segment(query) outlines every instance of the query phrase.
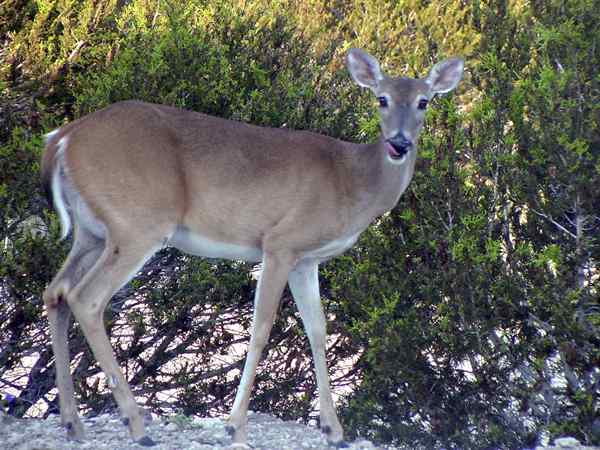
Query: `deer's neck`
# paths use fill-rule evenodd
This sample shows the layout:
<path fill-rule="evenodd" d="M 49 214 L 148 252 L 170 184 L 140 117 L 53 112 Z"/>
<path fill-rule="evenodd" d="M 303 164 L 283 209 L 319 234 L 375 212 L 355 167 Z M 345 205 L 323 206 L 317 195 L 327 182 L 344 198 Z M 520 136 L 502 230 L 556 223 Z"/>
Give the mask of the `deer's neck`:
<path fill-rule="evenodd" d="M 417 147 L 411 150 L 402 164 L 393 163 L 388 156 L 383 137 L 375 143 L 355 146 L 356 162 L 354 166 L 354 177 L 358 184 L 358 188 L 364 190 L 369 201 L 369 209 L 374 217 L 380 215 L 392 209 L 408 186 L 413 176 L 416 159 Z"/>

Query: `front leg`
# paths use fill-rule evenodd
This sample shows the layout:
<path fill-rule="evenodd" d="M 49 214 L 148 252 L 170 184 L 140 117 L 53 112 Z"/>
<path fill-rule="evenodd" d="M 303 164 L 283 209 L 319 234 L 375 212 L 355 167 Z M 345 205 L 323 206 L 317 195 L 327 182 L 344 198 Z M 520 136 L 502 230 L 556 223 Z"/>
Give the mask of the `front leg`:
<path fill-rule="evenodd" d="M 325 352 L 326 340 L 326 322 L 320 298 L 318 274 L 318 264 L 312 261 L 299 263 L 289 274 L 289 286 L 298 308 L 312 349 L 320 400 L 320 425 L 330 444 L 340 447 L 347 446 L 343 440 L 343 430 L 337 416 L 333 402 L 330 386 Z"/>
<path fill-rule="evenodd" d="M 280 299 L 290 270 L 293 265 L 293 258 L 289 255 L 279 255 L 264 253 L 263 258 L 262 272 L 259 279 L 254 302 L 254 313 L 251 331 L 251 337 L 242 376 L 230 416 L 228 429 L 233 438 L 233 447 L 247 447 L 247 414 L 251 392 L 253 385 L 258 364 L 263 350 L 268 340 Z"/>

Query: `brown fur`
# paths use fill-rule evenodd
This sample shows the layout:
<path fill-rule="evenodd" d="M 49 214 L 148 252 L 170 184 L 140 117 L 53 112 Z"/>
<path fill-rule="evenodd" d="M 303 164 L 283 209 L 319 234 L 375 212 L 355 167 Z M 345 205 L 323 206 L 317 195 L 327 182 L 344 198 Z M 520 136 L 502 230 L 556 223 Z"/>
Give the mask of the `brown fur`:
<path fill-rule="evenodd" d="M 165 106 L 133 101 L 117 103 L 60 128 L 48 138 L 41 168 L 42 184 L 49 193 L 57 164 L 61 165 L 58 181 L 60 198 L 71 217 L 74 233 L 73 247 L 64 265 L 44 293 L 51 333 L 62 422 L 71 436 L 80 439 L 84 428 L 76 412 L 67 341 L 69 313 L 74 314 L 104 374 L 133 437 L 144 446 L 153 442 L 145 435 L 143 417 L 114 356 L 103 322 L 103 311 L 113 294 L 128 281 L 157 249 L 168 244 L 200 255 L 262 260 L 262 272 L 257 286 L 250 344 L 240 384 L 230 416 L 230 428 L 236 445 L 247 442 L 247 412 L 256 369 L 270 332 L 282 292 L 287 282 L 298 306 L 312 348 L 320 400 L 321 424 L 331 443 L 342 444 L 343 431 L 334 408 L 326 365 L 326 323 L 319 296 L 318 264 L 349 248 L 374 218 L 394 207 L 412 177 L 416 159 L 416 142 L 424 114 L 417 106 L 420 100 L 454 88 L 462 72 L 461 60 L 450 60 L 435 66 L 427 81 L 383 78 L 375 59 L 358 50 L 351 50 L 348 65 L 356 82 L 391 101 L 381 112 L 382 139 L 371 145 L 354 144 L 313 133 L 255 126 Z M 56 155 L 62 138 L 61 158 Z"/>
<path fill-rule="evenodd" d="M 130 101 L 114 104 L 62 128 L 48 141 L 42 162 L 42 181 L 49 187 L 58 140 L 68 137 L 65 155 L 70 180 L 101 222 L 110 223 L 121 211 L 126 217 L 119 218 L 139 223 L 139 219 L 158 212 L 171 223 L 183 225 L 214 240 L 252 246 L 281 245 L 278 240 L 295 243 L 299 250 L 318 246 L 337 237 L 358 232 L 377 215 L 391 207 L 398 197 L 405 168 L 385 168 L 383 148 L 379 145 L 361 146 L 312 133 L 259 127 L 159 105 Z M 391 185 L 385 181 L 390 171 L 395 182 Z M 355 223 L 353 218 L 366 214 L 365 220 Z M 306 221 L 306 227 L 297 227 L 298 221 Z M 364 192 L 371 192 L 367 201 Z M 331 222 L 322 222 L 330 216 Z"/>

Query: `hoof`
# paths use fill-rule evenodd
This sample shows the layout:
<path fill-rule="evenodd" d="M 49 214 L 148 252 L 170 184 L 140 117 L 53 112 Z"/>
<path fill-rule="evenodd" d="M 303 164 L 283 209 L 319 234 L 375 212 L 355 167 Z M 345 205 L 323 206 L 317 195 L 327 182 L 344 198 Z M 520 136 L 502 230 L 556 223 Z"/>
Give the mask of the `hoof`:
<path fill-rule="evenodd" d="M 346 448 L 350 446 L 342 439 L 341 438 L 341 434 L 337 437 L 341 440 L 334 440 L 330 439 L 330 437 L 333 431 L 331 427 L 329 425 L 325 425 L 321 427 L 321 431 L 327 436 L 327 441 L 329 446 L 337 448 Z"/>
<path fill-rule="evenodd" d="M 64 425 L 67 432 L 67 436 L 69 440 L 80 441 L 84 440 L 84 432 L 83 425 L 79 419 L 67 422 Z"/>
<path fill-rule="evenodd" d="M 156 445 L 156 442 L 152 439 L 149 436 L 145 435 L 137 441 L 138 444 L 142 446 L 148 447 Z"/>

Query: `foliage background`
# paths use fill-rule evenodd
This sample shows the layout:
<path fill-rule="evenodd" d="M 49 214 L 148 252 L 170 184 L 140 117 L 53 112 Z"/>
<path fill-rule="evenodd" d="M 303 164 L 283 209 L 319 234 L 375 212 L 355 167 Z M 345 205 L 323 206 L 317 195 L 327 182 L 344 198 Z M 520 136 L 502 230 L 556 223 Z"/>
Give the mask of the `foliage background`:
<path fill-rule="evenodd" d="M 600 318 L 598 262 L 600 258 L 600 76 L 599 7 L 593 0 L 542 1 L 374 0 L 187 0 L 0 0 L 0 388 L 7 411 L 18 416 L 57 412 L 52 356 L 40 294 L 65 257 L 69 242 L 58 242 L 59 226 L 55 214 L 47 209 L 37 182 L 43 133 L 115 101 L 133 98 L 168 104 L 262 125 L 307 129 L 344 139 L 367 142 L 377 138 L 378 124 L 372 97 L 354 86 L 342 64 L 348 47 L 361 47 L 378 57 L 389 74 L 420 76 L 436 61 L 448 55 L 464 55 L 468 72 L 456 95 L 435 100 L 421 139 L 419 170 L 397 207 L 366 231 L 354 249 L 321 267 L 322 291 L 331 337 L 328 348 L 334 388 L 340 395 L 340 410 L 347 434 L 426 448 L 523 448 L 546 438 L 569 434 L 588 444 L 600 444 Z M 116 353 L 140 401 L 158 413 L 223 414 L 230 409 L 242 366 L 255 284 L 251 264 L 196 259 L 167 249 L 151 260 L 138 277 L 115 296 L 106 316 Z M 306 339 L 290 296 L 286 291 L 257 382 L 251 408 L 290 418 L 314 418 L 316 388 Z M 76 325 L 70 333 L 77 394 L 83 410 L 92 415 L 115 406 Z"/>

